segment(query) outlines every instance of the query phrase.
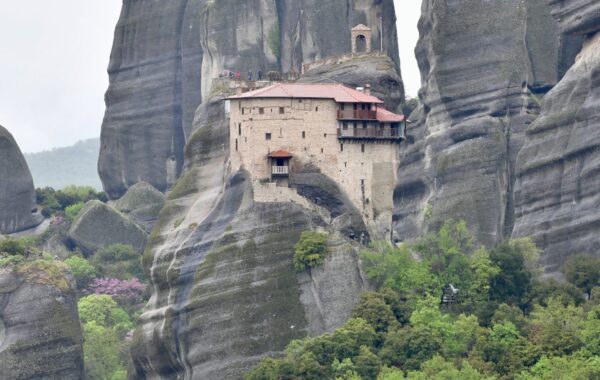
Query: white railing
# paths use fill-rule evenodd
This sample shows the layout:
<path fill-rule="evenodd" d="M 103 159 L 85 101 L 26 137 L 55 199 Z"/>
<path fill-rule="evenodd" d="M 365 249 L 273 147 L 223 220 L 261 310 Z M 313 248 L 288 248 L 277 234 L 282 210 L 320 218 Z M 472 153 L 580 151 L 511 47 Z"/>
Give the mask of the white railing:
<path fill-rule="evenodd" d="M 289 175 L 289 166 L 272 166 L 272 174 L 275 175 Z"/>

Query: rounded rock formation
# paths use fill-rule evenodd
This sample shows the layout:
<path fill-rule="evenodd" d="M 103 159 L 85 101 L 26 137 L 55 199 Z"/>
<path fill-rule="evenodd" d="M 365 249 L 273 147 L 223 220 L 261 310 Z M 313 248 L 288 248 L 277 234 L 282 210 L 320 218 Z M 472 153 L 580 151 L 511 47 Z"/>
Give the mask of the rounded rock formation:
<path fill-rule="evenodd" d="M 35 201 L 35 192 L 32 178 L 27 164 L 18 146 L 10 132 L 0 125 L 0 233 L 4 234 L 8 234 L 34 227 L 40 224 L 43 218 L 38 214 L 35 213 L 36 202 Z"/>

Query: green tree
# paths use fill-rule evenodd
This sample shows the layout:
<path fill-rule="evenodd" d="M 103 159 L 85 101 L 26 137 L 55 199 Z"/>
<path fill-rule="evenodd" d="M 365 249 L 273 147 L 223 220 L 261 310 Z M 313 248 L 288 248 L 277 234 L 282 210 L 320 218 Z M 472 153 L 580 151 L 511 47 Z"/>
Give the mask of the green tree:
<path fill-rule="evenodd" d="M 386 333 L 390 327 L 394 327 L 398 325 L 398 323 L 390 305 L 387 304 L 384 295 L 377 292 L 367 292 L 360 295 L 360 298 L 358 303 L 354 309 L 352 315 L 355 318 L 361 318 L 365 320 L 374 328 L 377 333 Z"/>
<path fill-rule="evenodd" d="M 600 285 L 600 259 L 588 254 L 577 254 L 569 257 L 561 269 L 568 281 L 584 291 L 587 295 L 588 300 L 591 296 L 591 292 L 594 287 Z"/>
<path fill-rule="evenodd" d="M 106 277 L 115 278 L 123 280 L 128 280 L 134 277 L 144 280 L 148 279 L 141 263 L 141 254 L 135 248 L 130 245 L 122 244 L 113 244 L 99 249 L 91 258 L 91 263 L 97 270 L 101 277 Z"/>
<path fill-rule="evenodd" d="M 456 368 L 452 363 L 446 361 L 443 357 L 436 356 L 423 364 L 421 371 L 410 371 L 406 379 L 409 380 L 428 380 L 432 379 L 441 380 L 490 380 L 495 379 L 492 377 L 484 376 L 476 370 L 472 368 L 468 362 L 463 361 L 460 369 Z"/>
<path fill-rule="evenodd" d="M 557 298 L 551 298 L 546 307 L 536 306 L 533 311 L 531 317 L 531 330 L 530 339 L 542 349 L 547 355 L 567 355 L 579 349 L 583 345 L 580 334 L 584 324 L 585 313 L 582 308 L 571 305 L 564 306 Z"/>
<path fill-rule="evenodd" d="M 399 367 L 405 370 L 415 370 L 419 369 L 422 363 L 428 360 L 441 350 L 442 344 L 441 339 L 431 331 L 424 329 L 418 329 L 411 327 L 406 327 L 388 333 L 379 355 L 385 365 Z"/>
<path fill-rule="evenodd" d="M 327 241 L 327 235 L 323 233 L 312 231 L 303 231 L 299 240 L 294 247 L 294 257 L 293 259 L 296 270 L 301 271 L 307 268 L 312 268 L 323 264 L 325 256 L 328 252 Z"/>
<path fill-rule="evenodd" d="M 93 322 L 100 326 L 114 329 L 122 336 L 127 332 L 133 329 L 133 325 L 127 313 L 122 309 L 118 305 L 109 295 L 96 295 L 94 294 L 81 298 L 78 303 L 79 316 L 81 321 L 85 324 Z"/>
<path fill-rule="evenodd" d="M 85 289 L 88 285 L 96 276 L 96 269 L 85 259 L 79 256 L 71 256 L 65 260 L 65 264 L 67 264 L 73 273 L 79 290 Z"/>
<path fill-rule="evenodd" d="M 376 355 L 371 352 L 367 346 L 361 346 L 359 354 L 354 361 L 356 364 L 356 371 L 362 379 L 367 380 L 375 380 L 381 366 L 381 361 Z"/>
<path fill-rule="evenodd" d="M 126 379 L 125 365 L 122 362 L 119 356 L 119 350 L 120 346 L 118 337 L 114 330 L 97 324 L 95 321 L 89 321 L 83 325 L 84 333 L 84 359 L 87 376 L 92 380 L 101 380 L 112 379 L 110 380 Z"/>
<path fill-rule="evenodd" d="M 600 356 L 589 357 L 567 356 L 555 356 L 553 357 L 545 357 L 540 360 L 532 367 L 528 370 L 521 373 L 514 378 L 517 380 L 551 380 L 582 379 L 600 379 Z"/>

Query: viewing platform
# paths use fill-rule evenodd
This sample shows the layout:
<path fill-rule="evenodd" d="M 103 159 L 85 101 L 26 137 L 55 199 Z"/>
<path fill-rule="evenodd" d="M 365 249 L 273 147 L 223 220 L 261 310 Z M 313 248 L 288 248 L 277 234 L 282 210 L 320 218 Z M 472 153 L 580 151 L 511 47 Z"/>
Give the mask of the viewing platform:
<path fill-rule="evenodd" d="M 352 109 L 348 110 L 338 110 L 337 115 L 338 120 L 377 120 L 377 111 L 373 110 L 355 110 Z"/>
<path fill-rule="evenodd" d="M 349 129 L 338 128 L 337 133 L 338 140 L 370 140 L 381 141 L 400 142 L 404 140 L 405 136 L 402 128 L 398 127 L 369 127 L 365 128 L 360 127 L 356 128 L 347 128 Z"/>

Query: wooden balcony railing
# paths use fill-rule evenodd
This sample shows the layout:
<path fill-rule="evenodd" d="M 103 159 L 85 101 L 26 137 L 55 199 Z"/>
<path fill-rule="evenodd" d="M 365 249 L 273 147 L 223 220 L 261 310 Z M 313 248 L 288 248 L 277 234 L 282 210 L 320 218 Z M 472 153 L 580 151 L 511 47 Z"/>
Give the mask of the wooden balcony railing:
<path fill-rule="evenodd" d="M 355 110 L 352 109 L 348 110 L 338 110 L 338 120 L 376 120 L 377 116 L 377 112 L 374 110 Z"/>
<path fill-rule="evenodd" d="M 338 138 L 341 139 L 397 139 L 399 140 L 404 138 L 401 128 L 395 128 L 387 127 L 383 128 L 377 127 L 371 127 L 365 128 L 360 127 L 356 128 L 347 128 L 349 129 L 338 128 Z"/>
<path fill-rule="evenodd" d="M 289 166 L 272 166 L 272 175 L 278 175 L 285 176 L 289 175 Z"/>

